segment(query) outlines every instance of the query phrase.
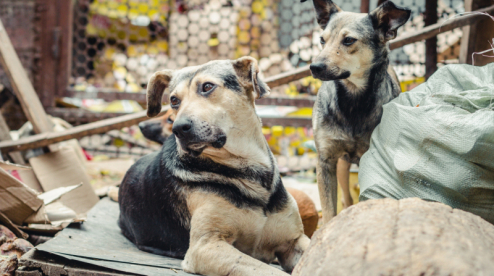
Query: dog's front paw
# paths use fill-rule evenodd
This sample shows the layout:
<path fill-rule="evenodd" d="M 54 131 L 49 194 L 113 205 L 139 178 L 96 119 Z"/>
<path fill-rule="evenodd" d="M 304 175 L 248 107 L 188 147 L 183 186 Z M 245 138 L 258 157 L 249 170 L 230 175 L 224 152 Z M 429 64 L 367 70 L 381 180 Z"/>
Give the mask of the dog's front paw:
<path fill-rule="evenodd" d="M 184 271 L 188 273 L 194 273 L 193 269 L 190 265 L 189 261 L 188 260 L 184 260 L 181 262 L 181 266 Z"/>

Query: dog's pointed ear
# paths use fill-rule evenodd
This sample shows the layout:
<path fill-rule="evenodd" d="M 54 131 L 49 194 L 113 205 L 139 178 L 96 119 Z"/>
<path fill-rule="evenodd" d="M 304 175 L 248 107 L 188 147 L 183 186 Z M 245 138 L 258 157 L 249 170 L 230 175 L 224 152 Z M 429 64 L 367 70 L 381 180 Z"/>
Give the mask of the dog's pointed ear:
<path fill-rule="evenodd" d="M 384 41 L 388 41 L 395 38 L 397 34 L 397 29 L 401 26 L 405 24 L 410 17 L 412 10 L 396 6 L 392 1 L 386 1 L 377 8 L 371 12 L 369 15 L 372 21 L 374 28 L 380 32 L 381 37 Z"/>
<path fill-rule="evenodd" d="M 232 61 L 233 67 L 236 73 L 239 78 L 241 84 L 245 87 L 252 88 L 253 98 L 255 99 L 259 99 L 269 95 L 270 89 L 267 85 L 259 76 L 259 69 L 258 65 L 257 60 L 248 56 L 246 56 Z"/>
<path fill-rule="evenodd" d="M 162 99 L 165 89 L 168 87 L 172 77 L 173 70 L 163 70 L 157 72 L 153 74 L 148 83 L 147 88 L 147 117 L 154 117 L 158 115 L 161 111 L 162 105 Z"/>
<path fill-rule="evenodd" d="M 341 11 L 341 9 L 335 4 L 330 0 L 313 0 L 314 7 L 316 12 L 316 18 L 318 23 L 323 30 L 325 29 L 329 22 L 332 15 L 336 13 Z M 308 0 L 306 0 L 301 0 L 301 2 L 304 2 Z"/>

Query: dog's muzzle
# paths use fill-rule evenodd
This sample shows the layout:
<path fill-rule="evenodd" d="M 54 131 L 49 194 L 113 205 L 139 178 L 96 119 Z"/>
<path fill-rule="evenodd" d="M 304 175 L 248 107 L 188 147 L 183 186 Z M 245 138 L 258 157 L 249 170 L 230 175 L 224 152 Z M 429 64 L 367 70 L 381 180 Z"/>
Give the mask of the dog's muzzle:
<path fill-rule="evenodd" d="M 324 81 L 328 81 L 348 78 L 350 76 L 350 72 L 348 71 L 338 72 L 342 70 L 340 70 L 333 68 L 328 68 L 328 67 L 325 63 L 321 62 L 315 62 L 317 63 L 312 63 L 310 66 L 311 74 L 312 72 L 313 77 Z"/>
<path fill-rule="evenodd" d="M 206 147 L 211 146 L 218 149 L 223 147 L 227 141 L 227 137 L 221 129 L 211 126 L 205 122 L 198 122 L 186 117 L 181 117 L 174 122 L 172 130 L 175 135 L 178 139 L 183 150 L 195 156 L 199 156 Z"/>

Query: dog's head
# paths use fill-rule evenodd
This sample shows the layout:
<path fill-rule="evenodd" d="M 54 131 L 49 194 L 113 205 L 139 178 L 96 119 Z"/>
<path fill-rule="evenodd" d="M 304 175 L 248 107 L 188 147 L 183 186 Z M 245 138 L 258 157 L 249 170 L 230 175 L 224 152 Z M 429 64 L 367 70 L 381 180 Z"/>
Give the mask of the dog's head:
<path fill-rule="evenodd" d="M 150 140 L 158 143 L 163 144 L 167 137 L 169 137 L 172 133 L 173 122 L 175 121 L 175 115 L 173 109 L 170 109 L 165 115 L 155 118 L 139 123 L 139 127 L 144 137 Z"/>
<path fill-rule="evenodd" d="M 269 95 L 269 88 L 259 77 L 259 71 L 257 61 L 249 56 L 234 60 L 212 61 L 201 66 L 187 67 L 180 70 L 165 70 L 157 72 L 150 79 L 147 90 L 148 112 L 149 117 L 157 116 L 161 109 L 161 101 L 165 89 L 169 88 L 169 99 L 171 107 L 176 115 L 172 130 L 176 138 L 182 153 L 198 156 L 203 152 L 214 155 L 223 150 L 234 153 L 236 148 L 243 147 L 238 144 L 239 136 L 248 136 L 251 128 L 260 128 L 260 122 L 255 112 L 254 100 Z"/>
<path fill-rule="evenodd" d="M 313 0 L 317 21 L 323 30 L 320 39 L 323 49 L 310 66 L 311 71 L 314 77 L 325 81 L 350 78 L 356 81 L 363 78 L 372 66 L 386 56 L 388 51 L 387 42 L 396 37 L 397 29 L 409 19 L 411 10 L 396 6 L 392 1 L 387 1 L 368 14 L 360 13 L 344 12 L 330 0 Z"/>

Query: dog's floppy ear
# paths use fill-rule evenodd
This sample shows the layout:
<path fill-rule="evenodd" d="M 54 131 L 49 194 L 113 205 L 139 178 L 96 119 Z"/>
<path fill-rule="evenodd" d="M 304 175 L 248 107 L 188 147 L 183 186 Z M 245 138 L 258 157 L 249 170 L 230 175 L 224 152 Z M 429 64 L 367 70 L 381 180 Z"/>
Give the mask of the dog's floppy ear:
<path fill-rule="evenodd" d="M 153 74 L 148 83 L 147 88 L 147 117 L 154 117 L 158 115 L 161 111 L 162 105 L 162 98 L 165 90 L 168 86 L 173 74 L 173 70 L 163 70 L 157 72 Z"/>
<path fill-rule="evenodd" d="M 254 99 L 262 98 L 270 94 L 270 89 L 267 85 L 259 76 L 259 70 L 257 60 L 248 56 L 246 56 L 232 61 L 233 67 L 242 85 L 246 87 L 252 87 Z"/>
<path fill-rule="evenodd" d="M 318 23 L 323 30 L 325 29 L 329 22 L 331 17 L 333 14 L 341 11 L 341 9 L 335 4 L 330 0 L 313 0 L 314 7 L 316 12 L 316 18 Z M 301 2 L 304 2 L 308 0 L 306 0 L 301 0 Z"/>
<path fill-rule="evenodd" d="M 397 34 L 397 29 L 401 26 L 406 23 L 410 16 L 412 10 L 396 6 L 392 1 L 386 1 L 381 5 L 369 14 L 371 18 L 374 28 L 379 31 L 381 36 L 383 40 L 388 41 L 395 38 Z"/>

